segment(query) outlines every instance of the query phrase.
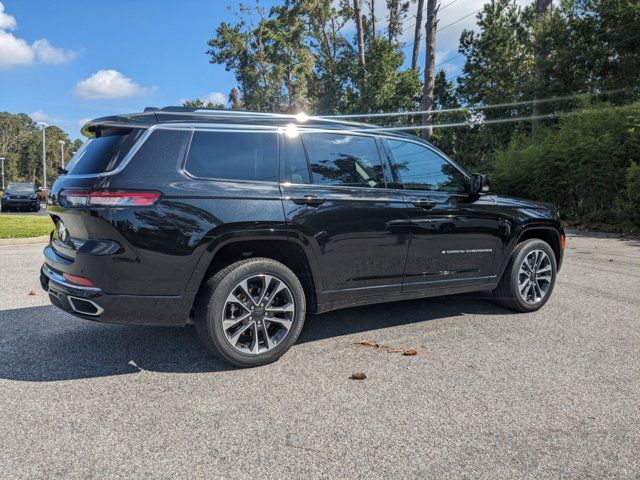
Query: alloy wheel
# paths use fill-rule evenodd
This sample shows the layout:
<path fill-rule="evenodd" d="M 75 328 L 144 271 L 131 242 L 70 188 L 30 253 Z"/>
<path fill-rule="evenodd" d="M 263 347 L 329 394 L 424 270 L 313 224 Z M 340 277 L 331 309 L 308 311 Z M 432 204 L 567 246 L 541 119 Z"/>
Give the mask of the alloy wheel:
<path fill-rule="evenodd" d="M 245 278 L 232 289 L 226 300 L 222 316 L 222 326 L 227 341 L 237 350 L 246 354 L 260 354 L 270 350 L 282 342 L 289 332 L 295 317 L 295 304 L 291 291 L 283 280 L 273 275 L 260 274 Z"/>
<path fill-rule="evenodd" d="M 533 250 L 526 255 L 520 266 L 518 274 L 518 291 L 522 299 L 529 305 L 533 305 L 541 301 L 547 294 L 551 285 L 553 272 L 551 260 L 546 252 L 542 250 Z"/>

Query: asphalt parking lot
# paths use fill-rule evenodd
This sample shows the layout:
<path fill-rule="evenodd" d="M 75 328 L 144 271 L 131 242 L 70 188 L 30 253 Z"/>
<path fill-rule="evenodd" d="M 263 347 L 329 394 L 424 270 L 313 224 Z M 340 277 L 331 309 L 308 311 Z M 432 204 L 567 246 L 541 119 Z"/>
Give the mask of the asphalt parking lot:
<path fill-rule="evenodd" d="M 585 234 L 569 238 L 566 260 L 551 300 L 539 313 L 513 314 L 495 305 L 484 295 L 468 295 L 348 309 L 309 318 L 299 343 L 277 364 L 250 370 L 234 370 L 209 357 L 198 344 L 193 328 L 167 329 L 97 324 L 77 319 L 52 307 L 37 283 L 42 245 L 0 246 L 0 440 L 0 477 L 10 478 L 382 478 L 640 478 L 640 242 Z M 404 356 L 393 349 L 417 349 L 417 356 Z M 355 345 L 362 340 L 378 343 L 387 349 Z M 366 372 L 367 380 L 349 379 L 353 372 Z"/>

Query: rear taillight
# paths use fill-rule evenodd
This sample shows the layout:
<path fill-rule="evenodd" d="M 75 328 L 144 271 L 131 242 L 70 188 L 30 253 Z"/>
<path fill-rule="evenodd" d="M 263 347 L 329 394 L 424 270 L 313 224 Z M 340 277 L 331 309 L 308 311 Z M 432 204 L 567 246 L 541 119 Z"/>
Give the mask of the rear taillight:
<path fill-rule="evenodd" d="M 99 190 L 93 191 L 78 191 L 68 190 L 60 192 L 60 198 L 62 206 L 75 207 L 91 206 L 98 207 L 107 206 L 118 207 L 141 206 L 149 206 L 154 204 L 161 198 L 162 194 L 158 192 L 120 191 L 103 191 Z"/>

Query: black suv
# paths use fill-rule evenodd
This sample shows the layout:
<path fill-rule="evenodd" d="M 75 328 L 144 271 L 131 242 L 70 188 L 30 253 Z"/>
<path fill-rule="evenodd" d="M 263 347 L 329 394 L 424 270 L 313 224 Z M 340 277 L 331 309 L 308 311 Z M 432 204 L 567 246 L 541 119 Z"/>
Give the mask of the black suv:
<path fill-rule="evenodd" d="M 1 206 L 3 211 L 8 211 L 12 209 L 21 210 L 40 211 L 40 202 L 37 190 L 33 183 L 23 183 L 14 182 L 9 183 L 1 198 Z"/>
<path fill-rule="evenodd" d="M 320 313 L 344 307 L 473 291 L 493 291 L 499 302 L 516 311 L 535 311 L 549 300 L 562 259 L 565 238 L 555 206 L 489 194 L 483 175 L 468 175 L 454 162 L 431 145 L 411 135 L 390 132 L 368 125 L 301 116 L 169 107 L 136 114 L 99 118 L 84 126 L 95 135 L 77 153 L 55 183 L 48 197 L 49 213 L 57 226 L 44 253 L 41 281 L 53 304 L 79 317 L 106 322 L 180 326 L 193 322 L 204 344 L 226 362 L 240 367 L 271 363 L 288 350 L 300 334 L 307 312 Z"/>

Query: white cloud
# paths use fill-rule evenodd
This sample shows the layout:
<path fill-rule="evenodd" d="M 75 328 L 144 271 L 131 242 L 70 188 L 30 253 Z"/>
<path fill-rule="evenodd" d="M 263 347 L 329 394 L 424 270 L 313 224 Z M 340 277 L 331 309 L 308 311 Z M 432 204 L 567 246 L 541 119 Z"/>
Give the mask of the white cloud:
<path fill-rule="evenodd" d="M 17 27 L 17 23 L 14 17 L 4 12 L 4 5 L 0 1 L 0 69 L 4 69 L 16 66 L 36 64 L 58 64 L 65 63 L 73 59 L 76 55 L 74 52 L 54 47 L 48 40 L 44 39 L 35 40 L 31 45 L 25 40 L 17 37 L 8 30 L 13 30 Z"/>
<path fill-rule="evenodd" d="M 42 110 L 40 109 L 30 114 L 30 116 L 34 121 L 38 122 L 42 122 L 51 121 L 53 117 L 51 117 Z"/>
<path fill-rule="evenodd" d="M 32 46 L 36 58 L 40 63 L 53 64 L 62 64 L 74 59 L 76 56 L 75 52 L 58 48 L 52 46 L 48 40 L 44 39 L 40 39 L 35 41 Z"/>
<path fill-rule="evenodd" d="M 17 38 L 12 34 L 3 30 L 0 30 L 0 69 L 20 65 L 28 65 L 34 63 L 35 59 L 35 55 L 33 50 L 29 44 L 25 41 Z"/>
<path fill-rule="evenodd" d="M 126 77 L 121 73 L 115 70 L 100 70 L 91 76 L 78 82 L 75 87 L 75 94 L 83 98 L 90 99 L 111 99 L 129 97 L 141 95 L 148 93 L 148 89 L 137 84 L 131 79 Z"/>
<path fill-rule="evenodd" d="M 202 99 L 204 103 L 210 102 L 215 105 L 220 105 L 218 104 L 226 105 L 227 103 L 227 96 L 220 92 L 211 92 L 203 97 Z"/>
<path fill-rule="evenodd" d="M 16 29 L 17 23 L 14 17 L 4 12 L 5 8 L 2 2 L 0 2 L 0 29 L 5 30 L 11 30 Z"/>

